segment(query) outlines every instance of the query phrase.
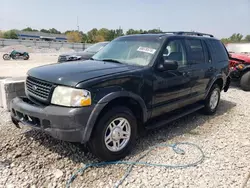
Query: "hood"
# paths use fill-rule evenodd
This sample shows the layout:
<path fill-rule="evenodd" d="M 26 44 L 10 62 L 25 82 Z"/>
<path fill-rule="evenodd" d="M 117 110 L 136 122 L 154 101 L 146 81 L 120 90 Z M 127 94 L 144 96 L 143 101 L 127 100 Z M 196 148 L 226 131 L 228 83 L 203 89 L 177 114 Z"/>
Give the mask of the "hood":
<path fill-rule="evenodd" d="M 136 69 L 137 67 L 129 65 L 120 64 L 109 62 L 97 61 L 91 60 L 87 60 L 85 61 L 76 61 L 59 64 L 54 64 L 37 67 L 29 70 L 28 73 L 29 76 L 56 84 L 70 86 L 74 87 L 75 86 L 79 83 L 85 81 L 95 78 L 117 73 L 124 72 L 125 72 Z"/>
<path fill-rule="evenodd" d="M 233 53 L 230 53 L 231 57 L 231 58 L 241 60 L 239 61 L 244 61 L 246 63 L 250 63 L 250 55 L 248 54 Z"/>

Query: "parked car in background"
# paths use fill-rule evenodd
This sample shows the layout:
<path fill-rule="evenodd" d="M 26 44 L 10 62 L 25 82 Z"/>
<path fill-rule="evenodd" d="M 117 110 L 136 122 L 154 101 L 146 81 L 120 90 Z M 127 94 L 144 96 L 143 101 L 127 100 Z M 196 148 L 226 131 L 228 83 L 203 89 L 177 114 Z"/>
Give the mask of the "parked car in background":
<path fill-rule="evenodd" d="M 231 73 L 230 75 L 232 79 L 240 82 L 240 87 L 245 91 L 250 91 L 250 53 L 238 53 L 230 52 L 230 65 Z"/>
<path fill-rule="evenodd" d="M 89 60 L 78 62 L 54 64 L 34 68 L 28 71 L 25 85 L 26 96 L 13 99 L 10 106 L 12 120 L 15 125 L 20 128 L 19 123 L 44 131 L 57 139 L 73 142 L 87 143 L 91 152 L 101 159 L 109 161 L 121 159 L 127 155 L 134 146 L 138 132 L 163 126 L 172 121 L 198 110 L 203 109 L 204 113 L 211 115 L 215 113 L 219 104 L 221 91 L 227 92 L 230 83 L 229 70 L 229 55 L 224 45 L 210 34 L 191 32 L 170 32 L 166 33 L 129 35 L 117 38 L 111 42 Z"/>
<path fill-rule="evenodd" d="M 75 52 L 71 53 L 67 53 L 59 55 L 58 59 L 58 63 L 66 62 L 71 61 L 83 60 L 87 60 L 89 59 L 95 54 L 99 51 L 110 42 L 105 41 L 107 42 L 101 42 L 94 44 L 88 48 L 83 51 Z"/>

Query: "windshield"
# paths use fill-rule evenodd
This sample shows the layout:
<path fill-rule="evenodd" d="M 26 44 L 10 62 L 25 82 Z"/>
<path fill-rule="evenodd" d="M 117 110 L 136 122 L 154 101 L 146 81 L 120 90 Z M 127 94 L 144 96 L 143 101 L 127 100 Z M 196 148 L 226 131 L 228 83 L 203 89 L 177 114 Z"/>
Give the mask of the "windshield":
<path fill-rule="evenodd" d="M 150 62 L 154 56 L 154 55 L 160 46 L 161 44 L 161 40 L 159 40 L 159 37 L 150 38 L 148 37 L 125 37 L 115 40 L 114 40 L 106 46 L 103 50 L 98 52 L 98 53 L 93 56 L 93 59 L 98 60 L 114 60 L 118 61 L 122 63 L 136 65 L 143 66 L 147 66 Z"/>
<path fill-rule="evenodd" d="M 93 53 L 97 52 L 103 48 L 107 43 L 97 43 L 95 44 L 94 44 L 85 50 L 85 52 L 95 52 Z"/>

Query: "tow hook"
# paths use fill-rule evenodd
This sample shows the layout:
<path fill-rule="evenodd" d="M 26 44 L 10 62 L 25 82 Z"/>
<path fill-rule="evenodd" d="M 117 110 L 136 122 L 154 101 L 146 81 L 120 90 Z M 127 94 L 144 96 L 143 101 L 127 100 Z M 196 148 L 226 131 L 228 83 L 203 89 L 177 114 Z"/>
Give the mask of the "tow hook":
<path fill-rule="evenodd" d="M 11 119 L 13 123 L 17 128 L 21 129 L 21 128 L 18 121 L 12 117 L 11 118 Z"/>

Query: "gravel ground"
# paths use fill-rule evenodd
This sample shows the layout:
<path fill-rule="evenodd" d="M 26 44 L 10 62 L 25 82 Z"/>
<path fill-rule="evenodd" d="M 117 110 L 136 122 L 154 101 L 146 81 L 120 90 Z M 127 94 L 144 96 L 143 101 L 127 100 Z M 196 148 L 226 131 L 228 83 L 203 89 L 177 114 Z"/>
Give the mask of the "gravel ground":
<path fill-rule="evenodd" d="M 190 142 L 196 144 L 201 147 L 205 154 L 205 158 L 203 162 L 197 166 L 183 169 L 170 169 L 154 167 L 135 166 L 131 173 L 120 187 L 183 187 L 197 188 L 210 187 L 216 188 L 221 187 L 229 188 L 230 187 L 236 188 L 241 186 L 245 178 L 250 171 L 250 118 L 249 114 L 250 104 L 250 94 L 233 86 L 227 93 L 222 92 L 222 99 L 216 115 L 212 116 L 205 116 L 197 112 L 181 119 L 163 128 L 152 131 L 143 136 L 138 139 L 137 144 L 131 155 L 124 160 L 134 160 L 144 153 L 150 147 L 160 143 Z M 13 127 L 9 120 L 9 113 L 2 111 L 0 113 L 0 187 L 65 187 L 66 182 L 75 171 L 84 164 L 97 161 L 92 155 L 81 147 L 77 145 L 56 140 L 42 133 L 34 131 L 25 132 L 26 129 L 19 130 Z M 106 167 L 89 169 L 82 175 L 77 177 L 71 187 L 113 187 L 118 180 L 123 176 L 127 168 L 125 165 L 114 165 Z M 200 155 L 195 148 L 185 147 L 186 151 L 185 155 L 176 155 L 170 148 L 162 148 L 157 150 L 145 157 L 142 161 L 172 164 L 187 163 L 195 161 Z M 246 187 L 250 187 L 249 181 Z"/>

